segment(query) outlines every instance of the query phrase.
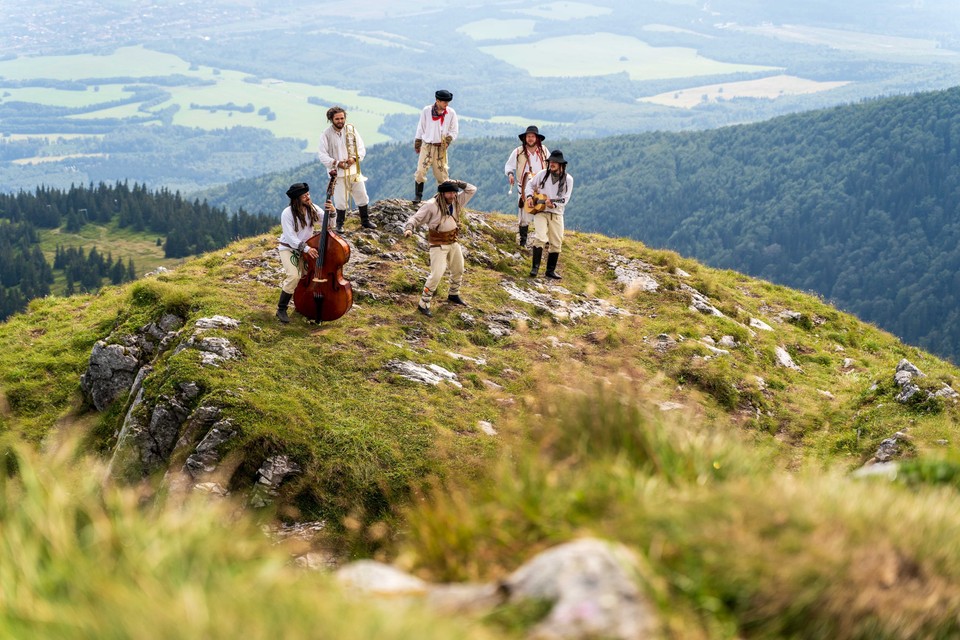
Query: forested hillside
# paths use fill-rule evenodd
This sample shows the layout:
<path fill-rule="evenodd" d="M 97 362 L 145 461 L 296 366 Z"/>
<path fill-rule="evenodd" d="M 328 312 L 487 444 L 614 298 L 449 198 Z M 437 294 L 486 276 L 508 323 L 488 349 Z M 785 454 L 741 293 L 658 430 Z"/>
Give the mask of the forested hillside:
<path fill-rule="evenodd" d="M 622 139 L 602 148 L 601 154 L 570 169 L 582 179 L 571 221 L 578 227 L 641 239 L 654 246 L 667 247 L 717 266 L 730 268 L 820 295 L 911 342 L 955 360 L 960 356 L 960 275 L 960 88 L 785 117 L 763 123 L 684 135 L 652 135 Z"/>
<path fill-rule="evenodd" d="M 548 127 L 542 128 L 551 149 L 562 148 L 576 182 L 573 200 L 567 209 L 567 227 L 638 239 L 652 246 L 669 248 L 717 267 L 729 268 L 817 294 L 912 343 L 957 361 L 960 356 L 960 220 L 960 87 L 781 117 L 766 122 L 692 133 L 653 133 L 574 141 L 554 140 Z M 517 138 L 458 141 L 450 150 L 451 174 L 479 185 L 473 202 L 478 209 L 511 210 L 516 193 L 508 197 L 503 165 Z M 379 145 L 369 150 L 364 166 L 371 197 L 412 197 L 415 160 L 411 145 Z M 216 204 L 261 210 L 266 202 L 279 214 L 284 186 L 294 179 L 322 180 L 320 167 L 315 164 L 206 193 Z"/>
<path fill-rule="evenodd" d="M 112 255 L 110 243 L 99 249 L 56 245 L 51 265 L 41 248 L 39 229 L 78 232 L 89 224 L 111 225 L 115 228 L 156 234 L 167 258 L 179 258 L 216 249 L 238 238 L 262 233 L 275 224 L 274 217 L 249 214 L 241 208 L 234 216 L 204 201 L 184 199 L 179 193 L 163 189 L 154 193 L 143 185 L 123 183 L 73 186 L 67 190 L 39 187 L 33 191 L 14 194 L 0 194 L 0 321 L 24 308 L 31 299 L 50 294 L 56 270 L 62 271 L 65 283 L 61 293 L 92 292 L 104 284 L 118 284 L 134 279 L 137 274 L 132 258 Z"/>

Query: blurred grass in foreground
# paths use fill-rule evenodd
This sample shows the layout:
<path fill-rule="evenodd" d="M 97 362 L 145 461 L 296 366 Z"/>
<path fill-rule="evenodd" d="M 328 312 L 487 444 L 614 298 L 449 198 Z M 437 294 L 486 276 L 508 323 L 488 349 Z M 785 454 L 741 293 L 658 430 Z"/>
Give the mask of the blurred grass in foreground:
<path fill-rule="evenodd" d="M 532 426 L 530 439 L 502 457 L 487 482 L 448 482 L 408 508 L 408 538 L 398 551 L 398 562 L 425 577 L 444 580 L 487 580 L 504 575 L 536 551 L 584 534 L 615 540 L 632 547 L 645 561 L 646 590 L 660 610 L 667 638 L 924 639 L 960 638 L 960 522 L 956 487 L 852 478 L 843 470 L 814 468 L 786 472 L 770 453 L 717 432 L 697 416 L 641 409 L 635 397 L 603 391 L 544 401 L 540 423 Z"/>
<path fill-rule="evenodd" d="M 0 638 L 110 639 L 115 638 L 183 639 L 274 638 L 483 639 L 492 637 L 476 623 L 439 619 L 403 602 L 378 603 L 344 592 L 326 576 L 294 568 L 286 555 L 228 503 L 215 504 L 202 499 L 181 504 L 142 504 L 137 490 L 102 487 L 103 469 L 77 457 L 69 445 L 43 456 L 20 444 L 3 448 L 0 478 Z"/>

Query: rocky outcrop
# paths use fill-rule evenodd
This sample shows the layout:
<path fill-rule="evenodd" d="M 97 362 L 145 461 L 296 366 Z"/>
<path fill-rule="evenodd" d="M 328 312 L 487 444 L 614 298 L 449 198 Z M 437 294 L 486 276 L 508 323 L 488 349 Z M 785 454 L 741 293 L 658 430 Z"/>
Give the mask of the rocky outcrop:
<path fill-rule="evenodd" d="M 190 414 L 190 407 L 200 390 L 192 383 L 179 384 L 175 395 L 160 395 L 149 405 L 143 402 L 142 387 L 138 391 L 119 433 L 110 467 L 112 472 L 128 479 L 149 475 L 165 467 L 179 437 L 182 426 Z"/>
<path fill-rule="evenodd" d="M 457 379 L 456 374 L 438 365 L 433 364 L 421 365 L 410 361 L 394 359 L 387 362 L 385 368 L 389 371 L 407 379 L 426 384 L 437 385 L 443 382 L 447 382 L 459 388 L 463 386 Z"/>
<path fill-rule="evenodd" d="M 204 335 L 209 330 L 229 331 L 239 327 L 239 321 L 222 316 L 197 319 L 192 334 L 184 339 L 180 333 L 185 321 L 168 313 L 157 322 L 146 325 L 135 333 L 97 342 L 92 351 L 89 366 L 81 378 L 81 387 L 97 410 L 104 410 L 126 393 L 131 399 L 118 435 L 109 470 L 130 480 L 151 474 L 167 466 L 177 445 L 184 447 L 201 438 L 201 443 L 185 464 L 185 472 L 197 475 L 219 459 L 219 452 L 224 442 L 236 433 L 230 422 L 224 422 L 221 429 L 211 430 L 209 426 L 219 419 L 220 411 L 216 406 L 204 404 L 194 410 L 203 391 L 193 381 L 184 381 L 174 384 L 174 392 L 144 399 L 143 381 L 153 370 L 152 363 L 180 339 L 173 351 L 173 356 L 190 349 L 198 351 L 201 364 L 218 367 L 224 361 L 241 357 L 240 352 L 225 337 Z"/>
<path fill-rule="evenodd" d="M 182 469 L 194 479 L 199 479 L 214 472 L 223 455 L 226 446 L 238 433 L 231 420 L 222 420 L 213 424 L 188 458 Z M 199 419 L 194 416 L 192 420 Z"/>
<path fill-rule="evenodd" d="M 350 563 L 336 571 L 335 578 L 345 586 L 372 596 L 407 597 L 421 600 L 429 607 L 445 613 L 483 615 L 503 605 L 525 602 L 549 602 L 550 610 L 530 631 L 529 638 L 545 640 L 604 638 L 624 640 L 640 640 L 654 637 L 658 625 L 653 608 L 640 586 L 639 559 L 622 545 L 588 538 L 556 546 L 536 556 L 498 583 L 476 584 L 431 584 L 388 565 L 369 560 Z"/>
<path fill-rule="evenodd" d="M 801 371 L 801 368 L 795 363 L 787 350 L 781 346 L 777 346 L 775 349 L 775 361 L 778 366 L 797 371 Z"/>
<path fill-rule="evenodd" d="M 157 356 L 168 348 L 184 323 L 183 319 L 171 314 L 165 314 L 159 321 L 145 325 L 132 335 L 126 335 L 114 340 L 101 340 L 96 342 L 92 350 L 87 370 L 81 375 L 80 382 L 81 389 L 86 399 L 99 411 L 103 411 L 110 407 L 115 401 L 131 391 L 138 373 L 143 366 L 153 361 Z"/>
<path fill-rule="evenodd" d="M 711 315 L 719 317 L 725 317 L 724 314 L 711 304 L 709 298 L 689 285 L 681 284 L 681 290 L 690 295 L 691 301 L 690 309 L 706 315 Z"/>
<path fill-rule="evenodd" d="M 575 321 L 586 316 L 621 316 L 630 315 L 629 311 L 616 307 L 607 301 L 582 295 L 575 295 L 562 287 L 555 285 L 545 285 L 538 282 L 532 285 L 545 290 L 535 290 L 531 288 L 521 286 L 510 280 L 505 280 L 500 284 L 510 297 L 520 302 L 526 303 L 550 313 L 555 319 Z M 572 295 L 572 300 L 564 299 Z"/>
<path fill-rule="evenodd" d="M 895 398 L 896 402 L 906 403 L 916 399 L 917 394 L 921 394 L 921 388 L 917 383 L 917 379 L 927 377 L 920 369 L 904 358 L 898 364 L 894 373 L 894 381 L 900 391 Z M 939 398 L 956 401 L 960 396 L 953 388 L 944 383 L 937 391 L 927 390 L 922 397 L 926 399 Z"/>
<path fill-rule="evenodd" d="M 129 347 L 119 344 L 108 344 L 102 340 L 98 340 L 92 350 L 87 369 L 80 379 L 80 386 L 85 396 L 98 411 L 104 411 L 115 401 L 124 394 L 130 391 L 137 373 L 142 365 L 141 352 L 137 347 Z"/>
<path fill-rule="evenodd" d="M 257 509 L 271 505 L 279 492 L 280 485 L 290 476 L 301 473 L 302 469 L 289 455 L 275 455 L 266 459 L 258 470 L 257 481 L 250 498 L 250 505 Z"/>

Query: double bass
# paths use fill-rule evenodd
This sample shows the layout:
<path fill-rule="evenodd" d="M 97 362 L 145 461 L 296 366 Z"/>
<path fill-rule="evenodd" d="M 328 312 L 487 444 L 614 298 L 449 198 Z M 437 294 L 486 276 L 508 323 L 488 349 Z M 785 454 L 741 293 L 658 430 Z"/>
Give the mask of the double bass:
<path fill-rule="evenodd" d="M 348 244 L 328 227 L 329 216 L 325 207 L 323 213 L 322 230 L 307 240 L 307 245 L 317 250 L 317 260 L 307 260 L 304 272 L 294 292 L 294 305 L 297 312 L 315 322 L 336 320 L 345 314 L 353 305 L 353 293 L 351 283 L 343 277 L 342 268 L 349 260 L 351 250 Z M 330 179 L 326 193 L 326 204 L 331 202 L 337 175 L 335 170 L 330 172 Z"/>

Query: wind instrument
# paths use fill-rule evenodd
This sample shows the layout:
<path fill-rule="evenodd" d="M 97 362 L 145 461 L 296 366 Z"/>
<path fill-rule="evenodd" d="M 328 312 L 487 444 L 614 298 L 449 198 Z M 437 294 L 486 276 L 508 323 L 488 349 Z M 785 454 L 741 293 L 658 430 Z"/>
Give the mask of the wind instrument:
<path fill-rule="evenodd" d="M 356 172 L 354 175 L 354 181 L 360 178 L 361 174 L 360 160 L 355 127 L 351 123 L 346 123 L 344 126 L 345 144 L 347 149 L 348 157 L 355 160 Z"/>

